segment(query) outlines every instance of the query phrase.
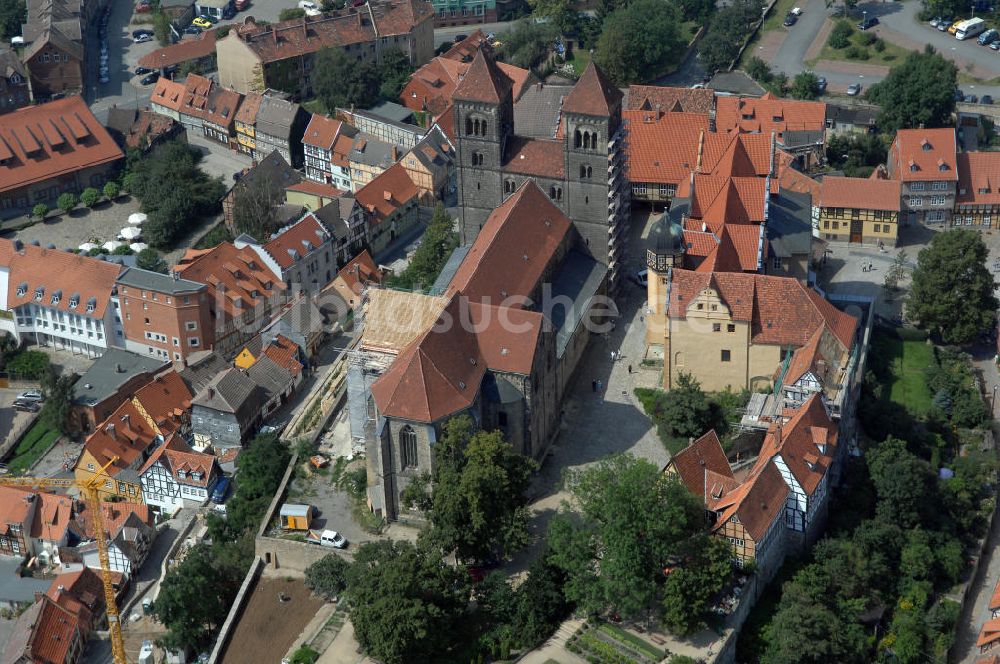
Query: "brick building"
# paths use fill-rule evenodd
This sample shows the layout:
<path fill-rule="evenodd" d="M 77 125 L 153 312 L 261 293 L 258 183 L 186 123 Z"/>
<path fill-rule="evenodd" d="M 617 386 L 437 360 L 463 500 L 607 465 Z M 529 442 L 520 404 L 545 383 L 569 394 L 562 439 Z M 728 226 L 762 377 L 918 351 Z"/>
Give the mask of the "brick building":
<path fill-rule="evenodd" d="M 902 189 L 901 222 L 905 225 L 920 223 L 937 223 L 946 224 L 950 221 L 956 200 L 956 193 L 959 176 L 957 165 L 957 148 L 955 128 L 919 129 L 902 129 L 897 132 L 889 151 L 886 167 L 889 178 L 900 181 Z"/>
<path fill-rule="evenodd" d="M 165 275 L 136 268 L 128 268 L 118 277 L 117 284 L 126 349 L 135 353 L 167 361 L 180 360 L 192 353 L 211 347 L 214 342 L 208 288 L 205 284 L 182 279 L 175 275 Z"/>

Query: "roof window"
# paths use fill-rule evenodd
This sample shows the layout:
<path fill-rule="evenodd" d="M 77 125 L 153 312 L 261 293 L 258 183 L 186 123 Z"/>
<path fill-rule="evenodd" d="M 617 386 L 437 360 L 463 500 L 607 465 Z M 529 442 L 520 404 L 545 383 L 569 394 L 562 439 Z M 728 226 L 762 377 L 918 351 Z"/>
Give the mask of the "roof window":
<path fill-rule="evenodd" d="M 69 304 L 69 308 L 75 308 L 79 305 L 80 297 L 79 293 L 75 293 L 70 297 Z"/>
<path fill-rule="evenodd" d="M 51 304 L 56 305 L 60 303 L 62 294 L 60 290 L 54 291 L 51 296 Z"/>
<path fill-rule="evenodd" d="M 28 288 L 28 286 L 26 282 L 22 282 L 18 287 L 17 291 L 17 295 L 19 296 L 23 296 L 25 295 Z"/>
<path fill-rule="evenodd" d="M 95 297 L 88 298 L 87 309 L 87 313 L 91 313 L 95 311 L 97 302 Z"/>
<path fill-rule="evenodd" d="M 43 298 L 45 289 L 44 286 L 40 286 L 35 289 L 34 299 L 37 301 L 41 301 Z"/>

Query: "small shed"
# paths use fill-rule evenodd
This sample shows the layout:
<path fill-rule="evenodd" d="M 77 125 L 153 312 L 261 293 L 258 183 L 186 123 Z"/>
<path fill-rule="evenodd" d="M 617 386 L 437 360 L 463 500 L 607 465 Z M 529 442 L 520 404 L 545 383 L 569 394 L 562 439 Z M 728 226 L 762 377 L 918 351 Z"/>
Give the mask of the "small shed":
<path fill-rule="evenodd" d="M 283 504 L 280 510 L 281 527 L 290 530 L 309 530 L 311 526 L 314 514 L 314 510 L 313 506 L 304 504 Z"/>

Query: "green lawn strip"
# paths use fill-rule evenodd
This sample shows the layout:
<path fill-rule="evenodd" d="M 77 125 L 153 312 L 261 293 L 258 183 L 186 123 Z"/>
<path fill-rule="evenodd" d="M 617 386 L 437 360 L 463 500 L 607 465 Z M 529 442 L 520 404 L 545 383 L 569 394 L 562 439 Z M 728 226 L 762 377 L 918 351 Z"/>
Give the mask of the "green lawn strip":
<path fill-rule="evenodd" d="M 582 649 L 589 652 L 598 657 L 600 662 L 610 664 L 637 664 L 634 659 L 627 656 L 612 645 L 602 640 L 589 632 L 585 632 L 579 635 L 579 643 Z"/>
<path fill-rule="evenodd" d="M 39 459 L 58 439 L 60 435 L 59 431 L 51 429 L 36 423 L 15 449 L 14 456 L 10 461 L 8 465 L 11 472 L 16 473 L 23 472 Z"/>
<path fill-rule="evenodd" d="M 606 623 L 599 624 L 599 629 L 606 634 L 629 645 L 635 649 L 641 654 L 645 655 L 655 661 L 659 661 L 665 657 L 665 652 L 655 647 L 647 642 L 643 639 L 614 625 Z"/>
<path fill-rule="evenodd" d="M 313 114 L 317 114 L 325 116 L 327 115 L 327 109 L 324 103 L 318 99 L 313 99 L 301 103 L 302 108 Z"/>
<path fill-rule="evenodd" d="M 883 38 L 884 50 L 880 52 L 875 49 L 873 45 L 866 45 L 863 41 L 865 33 L 855 29 L 850 40 L 850 45 L 863 49 L 868 55 L 868 59 L 853 58 L 847 56 L 850 46 L 841 49 L 836 49 L 830 46 L 829 42 L 825 43 L 818 57 L 806 62 L 807 66 L 814 67 L 819 60 L 831 60 L 887 66 L 891 66 L 900 63 L 911 51 L 901 47 Z"/>
<path fill-rule="evenodd" d="M 572 65 L 577 76 L 581 76 L 591 60 L 591 55 L 589 50 L 577 48 L 573 52 L 567 62 Z"/>
<path fill-rule="evenodd" d="M 895 338 L 887 338 L 886 346 L 890 353 L 893 378 L 890 388 L 890 399 L 902 405 L 915 415 L 920 416 L 926 414 L 931 406 L 933 396 L 925 382 L 924 369 L 933 363 L 933 348 L 922 341 L 902 341 Z"/>
<path fill-rule="evenodd" d="M 777 0 L 765 20 L 758 33 L 759 34 L 764 32 L 783 28 L 783 22 L 789 11 L 802 1 L 800 0 Z"/>

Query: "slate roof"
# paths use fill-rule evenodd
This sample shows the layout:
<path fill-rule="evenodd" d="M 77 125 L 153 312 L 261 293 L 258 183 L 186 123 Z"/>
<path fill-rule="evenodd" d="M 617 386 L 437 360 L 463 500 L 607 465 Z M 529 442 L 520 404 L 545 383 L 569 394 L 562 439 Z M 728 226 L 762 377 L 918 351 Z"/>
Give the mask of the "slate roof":
<path fill-rule="evenodd" d="M 559 127 L 563 101 L 572 89 L 571 86 L 557 86 L 535 83 L 525 88 L 521 98 L 514 103 L 514 124 L 517 135 L 532 138 L 555 139 Z"/>
<path fill-rule="evenodd" d="M 172 295 L 196 292 L 205 288 L 205 284 L 178 278 L 174 275 L 168 275 L 133 267 L 125 269 L 119 276 L 116 282 L 120 285 Z"/>
<path fill-rule="evenodd" d="M 245 407 L 260 399 L 257 384 L 242 371 L 235 368 L 231 368 L 215 376 L 194 398 L 193 405 L 200 406 L 214 410 L 234 414 L 243 411 Z"/>
<path fill-rule="evenodd" d="M 230 365 L 220 354 L 213 351 L 205 350 L 190 354 L 183 360 L 174 364 L 181 378 L 193 394 L 200 392 L 221 372 L 227 369 Z"/>
<path fill-rule="evenodd" d="M 256 115 L 256 130 L 272 136 L 288 139 L 296 117 L 301 111 L 299 104 L 271 95 L 264 95 L 260 107 Z"/>
<path fill-rule="evenodd" d="M 167 362 L 116 348 L 110 347 L 91 365 L 74 386 L 74 403 L 93 406 L 116 394 L 125 383 L 140 372 L 156 373 L 168 366 Z"/>
<path fill-rule="evenodd" d="M 768 222 L 766 227 L 768 244 L 771 254 L 783 258 L 789 258 L 794 255 L 810 254 L 814 240 L 812 233 L 812 200 L 810 194 L 782 190 L 779 195 L 771 197 Z"/>

